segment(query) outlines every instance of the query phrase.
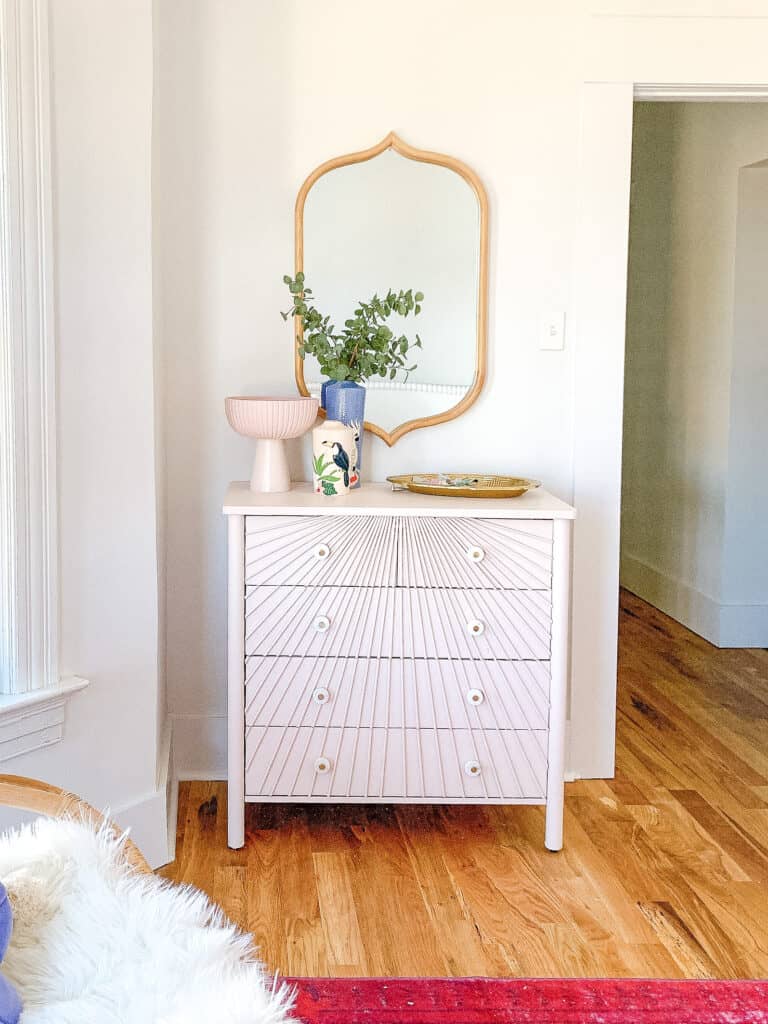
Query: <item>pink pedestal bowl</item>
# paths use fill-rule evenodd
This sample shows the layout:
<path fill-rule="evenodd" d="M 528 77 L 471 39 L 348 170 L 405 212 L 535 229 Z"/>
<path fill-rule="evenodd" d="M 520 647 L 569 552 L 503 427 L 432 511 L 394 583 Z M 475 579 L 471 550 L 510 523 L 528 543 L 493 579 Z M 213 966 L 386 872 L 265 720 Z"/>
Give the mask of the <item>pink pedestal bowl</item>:
<path fill-rule="evenodd" d="M 318 399 L 307 397 L 276 398 L 261 396 L 238 396 L 225 398 L 225 410 L 229 424 L 238 434 L 256 439 L 256 449 L 250 483 L 251 490 L 255 492 L 284 492 L 290 490 L 290 477 L 283 440 L 303 435 L 315 422 L 319 405 Z"/>

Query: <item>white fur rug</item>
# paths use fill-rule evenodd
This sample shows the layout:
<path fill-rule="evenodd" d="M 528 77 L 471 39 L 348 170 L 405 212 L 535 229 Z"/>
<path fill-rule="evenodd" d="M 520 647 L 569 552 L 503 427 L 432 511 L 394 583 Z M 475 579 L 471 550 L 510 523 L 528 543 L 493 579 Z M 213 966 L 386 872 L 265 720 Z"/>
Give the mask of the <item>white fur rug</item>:
<path fill-rule="evenodd" d="M 6 884 L 16 913 L 13 937 L 1 969 L 20 990 L 25 1006 L 21 1024 L 223 1024 L 282 1024 L 289 1019 L 290 992 L 266 975 L 253 950 L 249 937 L 239 932 L 201 892 L 133 872 L 125 861 L 119 840 L 106 830 L 96 833 L 86 822 L 42 820 L 0 837 L 0 879 Z"/>

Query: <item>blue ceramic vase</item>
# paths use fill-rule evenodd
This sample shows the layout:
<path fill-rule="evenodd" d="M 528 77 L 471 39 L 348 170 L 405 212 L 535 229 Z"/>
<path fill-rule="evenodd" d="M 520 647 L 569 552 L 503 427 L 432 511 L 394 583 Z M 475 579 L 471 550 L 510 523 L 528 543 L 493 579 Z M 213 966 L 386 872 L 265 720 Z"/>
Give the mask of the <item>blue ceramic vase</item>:
<path fill-rule="evenodd" d="M 325 388 L 325 411 L 328 419 L 340 421 L 352 427 L 354 432 L 356 455 L 356 463 L 350 467 L 350 488 L 360 487 L 363 432 L 365 416 L 365 406 L 366 390 L 364 386 L 352 381 L 330 381 Z"/>

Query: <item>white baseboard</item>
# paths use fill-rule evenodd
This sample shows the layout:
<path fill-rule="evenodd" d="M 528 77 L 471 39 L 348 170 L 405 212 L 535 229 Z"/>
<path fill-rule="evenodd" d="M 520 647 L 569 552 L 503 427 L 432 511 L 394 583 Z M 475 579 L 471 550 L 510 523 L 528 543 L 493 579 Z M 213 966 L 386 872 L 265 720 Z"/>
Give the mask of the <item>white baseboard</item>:
<path fill-rule="evenodd" d="M 171 723 L 166 723 L 161 742 L 157 785 L 155 790 L 118 808 L 112 809 L 111 816 L 122 829 L 129 829 L 131 837 L 153 869 L 160 867 L 174 859 L 175 849 L 177 788 L 173 773 L 173 748 Z"/>
<path fill-rule="evenodd" d="M 752 647 L 760 648 L 768 647 L 768 605 L 748 605 L 722 604 L 691 586 L 666 574 L 636 557 L 626 553 L 621 554 L 620 584 L 719 648 Z"/>
<path fill-rule="evenodd" d="M 720 631 L 719 605 L 711 598 L 699 591 L 665 574 L 632 555 L 621 553 L 620 582 L 626 588 L 712 643 L 718 645 Z"/>
<path fill-rule="evenodd" d="M 225 715 L 171 715 L 174 741 L 174 770 L 177 779 L 218 780 L 227 778 L 227 720 Z"/>

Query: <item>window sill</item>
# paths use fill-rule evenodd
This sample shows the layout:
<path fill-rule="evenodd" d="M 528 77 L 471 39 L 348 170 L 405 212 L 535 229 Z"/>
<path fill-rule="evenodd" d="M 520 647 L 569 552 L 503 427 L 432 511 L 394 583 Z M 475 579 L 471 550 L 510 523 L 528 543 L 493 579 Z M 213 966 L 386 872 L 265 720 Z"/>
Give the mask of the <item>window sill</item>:
<path fill-rule="evenodd" d="M 57 686 L 18 694 L 0 696 L 0 763 L 15 757 L 59 742 L 63 737 L 66 705 L 70 698 L 88 685 L 88 680 L 77 677 L 68 677 Z"/>

